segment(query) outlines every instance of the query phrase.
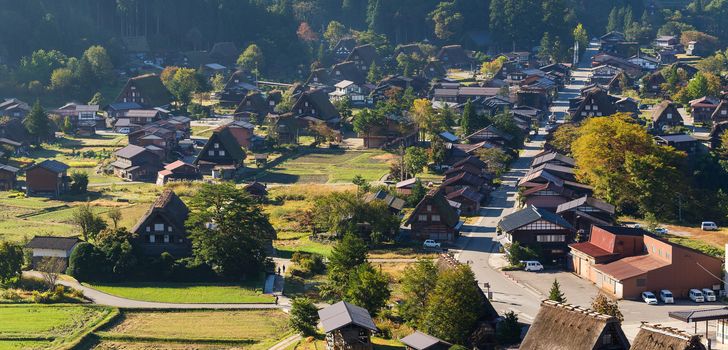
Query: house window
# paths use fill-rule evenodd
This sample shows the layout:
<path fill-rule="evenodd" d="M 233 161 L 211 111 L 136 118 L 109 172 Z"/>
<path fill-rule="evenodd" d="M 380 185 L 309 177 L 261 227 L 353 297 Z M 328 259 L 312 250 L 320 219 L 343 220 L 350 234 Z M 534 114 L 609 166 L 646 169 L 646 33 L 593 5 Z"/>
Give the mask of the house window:
<path fill-rule="evenodd" d="M 645 287 L 646 285 L 646 279 L 642 278 L 638 278 L 636 281 L 636 286 L 639 287 Z"/>
<path fill-rule="evenodd" d="M 172 226 L 168 226 L 167 229 L 168 232 L 172 232 Z"/>
<path fill-rule="evenodd" d="M 593 110 L 596 110 L 594 111 L 598 110 L 598 105 L 594 105 L 593 108 Z"/>
<path fill-rule="evenodd" d="M 613 338 L 612 334 L 607 334 L 609 333 L 605 334 L 604 335 L 602 339 L 603 345 L 611 345 L 613 342 Z"/>
<path fill-rule="evenodd" d="M 667 119 L 672 119 L 672 113 L 667 113 L 666 115 Z"/>
<path fill-rule="evenodd" d="M 155 243 L 155 235 L 149 235 L 148 238 L 149 243 Z"/>
<path fill-rule="evenodd" d="M 217 149 L 219 148 L 219 143 L 214 143 L 214 148 Z"/>
<path fill-rule="evenodd" d="M 155 224 L 154 227 L 154 231 L 164 231 L 164 224 L 162 223 L 158 223 L 160 224 Z"/>
<path fill-rule="evenodd" d="M 721 115 L 726 115 L 728 114 L 728 110 L 721 110 Z"/>
<path fill-rule="evenodd" d="M 146 228 L 146 232 L 150 232 L 151 230 L 150 226 L 147 226 Z"/>
<path fill-rule="evenodd" d="M 432 219 L 430 219 L 434 222 L 440 222 L 440 215 L 432 215 Z"/>
<path fill-rule="evenodd" d="M 208 153 L 209 156 L 214 156 L 215 154 L 214 150 L 209 150 Z"/>
<path fill-rule="evenodd" d="M 432 209 L 432 206 L 431 205 L 427 205 L 427 207 L 426 208 L 429 213 Z"/>
<path fill-rule="evenodd" d="M 163 238 L 164 239 L 164 243 L 169 243 L 170 241 L 170 236 L 166 234 L 165 234 Z"/>
<path fill-rule="evenodd" d="M 546 243 L 553 242 L 565 242 L 565 235 L 538 235 L 537 238 L 537 242 L 542 242 Z"/>
<path fill-rule="evenodd" d="M 224 150 L 220 150 L 219 153 L 220 156 L 225 156 L 225 151 Z"/>
<path fill-rule="evenodd" d="M 427 221 L 427 215 L 420 214 L 419 216 L 418 214 L 418 221 L 424 222 Z"/>

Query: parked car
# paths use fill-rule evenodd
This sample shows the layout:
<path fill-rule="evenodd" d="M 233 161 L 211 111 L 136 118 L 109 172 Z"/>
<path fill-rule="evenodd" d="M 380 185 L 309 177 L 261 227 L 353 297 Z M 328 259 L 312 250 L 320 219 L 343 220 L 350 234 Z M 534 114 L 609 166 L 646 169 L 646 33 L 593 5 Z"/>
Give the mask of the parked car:
<path fill-rule="evenodd" d="M 654 293 L 653 293 L 649 291 L 646 291 L 641 293 L 642 300 L 649 305 L 657 305 L 658 301 Z"/>
<path fill-rule="evenodd" d="M 657 227 L 659 228 L 655 228 L 654 232 L 657 234 L 661 235 L 665 235 L 669 232 L 668 231 L 667 229 L 662 227 Z"/>
<path fill-rule="evenodd" d="M 544 268 L 542 264 L 540 262 L 536 261 L 523 261 L 525 267 L 524 268 L 525 271 L 542 271 Z"/>
<path fill-rule="evenodd" d="M 701 303 L 705 301 L 703 294 L 699 289 L 691 289 L 689 293 L 689 297 L 692 301 L 697 303 Z"/>
<path fill-rule="evenodd" d="M 440 248 L 441 246 L 441 244 L 431 239 L 427 239 L 429 240 L 425 240 L 423 244 L 423 247 L 428 248 Z"/>
<path fill-rule="evenodd" d="M 701 224 L 701 229 L 705 231 L 711 231 L 718 230 L 718 227 L 715 222 L 709 221 L 703 221 Z"/>
<path fill-rule="evenodd" d="M 660 298 L 664 304 L 672 304 L 674 303 L 674 299 L 673 294 L 668 290 L 664 289 L 660 291 Z"/>
<path fill-rule="evenodd" d="M 705 301 L 710 302 L 716 301 L 717 299 L 715 292 L 712 289 L 704 288 L 702 290 L 704 297 Z"/>

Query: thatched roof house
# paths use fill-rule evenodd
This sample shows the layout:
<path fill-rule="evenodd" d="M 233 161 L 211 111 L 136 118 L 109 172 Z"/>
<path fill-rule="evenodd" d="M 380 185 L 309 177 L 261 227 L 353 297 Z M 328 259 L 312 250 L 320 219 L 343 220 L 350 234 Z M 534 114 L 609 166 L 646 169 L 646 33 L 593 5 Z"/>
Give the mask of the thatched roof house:
<path fill-rule="evenodd" d="M 538 314 L 521 344 L 520 350 L 566 350 L 607 349 L 613 350 L 622 349 L 629 350 L 629 343 L 621 328 L 619 319 L 584 308 L 568 304 L 557 303 L 546 299 L 542 303 Z"/>
<path fill-rule="evenodd" d="M 637 335 L 630 349 L 637 350 L 661 350 L 665 349 L 676 350 L 704 350 L 707 348 L 702 344 L 700 335 L 695 335 L 670 327 L 645 323 L 643 322 Z"/>

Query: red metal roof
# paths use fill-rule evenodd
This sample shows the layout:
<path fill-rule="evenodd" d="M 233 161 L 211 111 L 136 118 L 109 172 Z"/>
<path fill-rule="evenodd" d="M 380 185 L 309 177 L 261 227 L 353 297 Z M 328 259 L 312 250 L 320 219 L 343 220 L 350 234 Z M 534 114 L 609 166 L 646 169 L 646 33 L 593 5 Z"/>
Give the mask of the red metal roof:
<path fill-rule="evenodd" d="M 649 271 L 655 270 L 670 265 L 670 263 L 647 254 L 645 255 L 634 256 L 625 258 L 606 264 L 598 264 L 593 266 L 594 269 L 601 272 L 606 275 L 610 276 L 619 281 L 621 281 L 644 274 Z"/>
<path fill-rule="evenodd" d="M 583 253 L 592 257 L 601 257 L 613 255 L 617 255 L 616 254 L 603 249 L 589 242 L 584 242 L 580 243 L 575 243 L 568 246 Z"/>

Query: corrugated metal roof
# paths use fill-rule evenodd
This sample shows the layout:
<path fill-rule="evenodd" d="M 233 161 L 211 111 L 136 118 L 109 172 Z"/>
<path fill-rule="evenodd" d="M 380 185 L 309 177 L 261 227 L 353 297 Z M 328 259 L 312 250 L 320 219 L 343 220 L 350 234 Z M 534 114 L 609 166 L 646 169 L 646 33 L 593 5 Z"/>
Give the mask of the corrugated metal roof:
<path fill-rule="evenodd" d="M 649 271 L 655 270 L 670 265 L 669 262 L 658 259 L 651 255 L 650 254 L 628 257 L 606 264 L 597 264 L 593 266 L 594 269 L 619 281 L 621 281 L 642 275 Z"/>
<path fill-rule="evenodd" d="M 417 350 L 423 350 L 433 346 L 439 343 L 449 346 L 453 345 L 440 339 L 418 331 L 415 332 L 399 340 L 409 347 L 413 348 Z"/>
<path fill-rule="evenodd" d="M 368 329 L 378 333 L 378 329 L 374 323 L 368 311 L 361 307 L 342 301 L 318 311 L 319 317 L 324 329 L 327 333 L 352 324 Z"/>

